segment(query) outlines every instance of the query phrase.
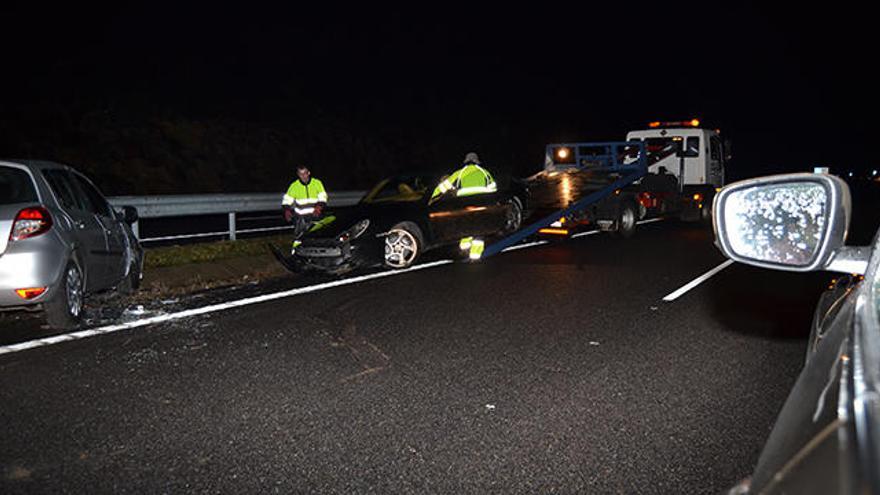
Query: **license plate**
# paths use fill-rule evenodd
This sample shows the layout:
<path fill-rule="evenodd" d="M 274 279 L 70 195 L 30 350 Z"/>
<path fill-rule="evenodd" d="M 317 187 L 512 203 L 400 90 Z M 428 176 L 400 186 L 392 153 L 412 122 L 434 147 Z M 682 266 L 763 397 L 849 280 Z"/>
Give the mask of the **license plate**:
<path fill-rule="evenodd" d="M 337 247 L 301 247 L 297 249 L 297 254 L 307 257 L 338 257 L 342 255 L 342 250 Z"/>

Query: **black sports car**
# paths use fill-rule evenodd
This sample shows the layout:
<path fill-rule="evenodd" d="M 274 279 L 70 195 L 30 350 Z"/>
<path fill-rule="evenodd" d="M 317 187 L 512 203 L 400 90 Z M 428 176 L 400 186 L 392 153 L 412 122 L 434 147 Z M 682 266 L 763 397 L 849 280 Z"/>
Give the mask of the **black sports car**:
<path fill-rule="evenodd" d="M 441 247 L 455 245 L 465 236 L 479 236 L 489 238 L 517 230 L 521 224 L 528 191 L 522 184 L 512 181 L 500 185 L 498 192 L 459 197 L 452 192 L 432 198 L 435 187 L 440 181 L 441 177 L 426 175 L 399 175 L 382 180 L 371 189 L 353 209 L 336 213 L 330 212 L 313 224 L 292 257 L 282 260 L 289 268 L 339 274 L 355 268 L 382 264 L 396 269 L 410 267 L 424 252 Z"/>

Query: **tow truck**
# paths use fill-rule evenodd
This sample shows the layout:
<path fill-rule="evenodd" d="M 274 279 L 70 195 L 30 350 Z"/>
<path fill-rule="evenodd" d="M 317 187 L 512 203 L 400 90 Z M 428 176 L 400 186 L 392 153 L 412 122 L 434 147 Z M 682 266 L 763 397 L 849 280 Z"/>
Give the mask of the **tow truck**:
<path fill-rule="evenodd" d="M 720 130 L 703 127 L 698 119 L 688 121 L 666 122 L 651 122 L 646 129 L 630 131 L 624 142 L 602 142 L 555 143 L 546 145 L 543 169 L 528 179 L 531 211 L 525 227 L 488 245 L 482 257 L 491 256 L 533 235 L 558 238 L 570 236 L 587 227 L 600 229 L 625 238 L 633 234 L 638 221 L 650 217 L 675 216 L 687 222 L 711 219 L 711 207 L 715 192 L 725 184 L 725 165 L 730 159 L 730 143 L 721 140 Z"/>

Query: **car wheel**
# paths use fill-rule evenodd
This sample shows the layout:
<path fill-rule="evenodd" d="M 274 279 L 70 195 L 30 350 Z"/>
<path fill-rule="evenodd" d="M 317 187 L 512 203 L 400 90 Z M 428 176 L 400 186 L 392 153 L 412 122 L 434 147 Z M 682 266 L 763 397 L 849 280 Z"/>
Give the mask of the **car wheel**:
<path fill-rule="evenodd" d="M 506 215 L 504 233 L 509 233 L 517 231 L 522 226 L 523 212 L 522 204 L 519 199 L 514 197 L 507 202 L 508 208 Z"/>
<path fill-rule="evenodd" d="M 616 237 L 625 238 L 631 237 L 635 233 L 637 215 L 636 210 L 631 202 L 623 202 L 620 206 L 615 229 L 613 232 Z"/>
<path fill-rule="evenodd" d="M 53 298 L 44 306 L 47 323 L 54 328 L 66 330 L 75 328 L 80 321 L 84 302 L 84 280 L 79 267 L 71 260 L 65 269 Z"/>
<path fill-rule="evenodd" d="M 397 269 L 407 268 L 413 264 L 419 257 L 424 244 L 423 238 L 420 230 L 417 225 L 410 222 L 402 222 L 392 227 L 385 237 L 385 250 L 384 259 L 386 266 Z"/>
<path fill-rule="evenodd" d="M 134 263 L 130 266 L 128 275 L 117 285 L 117 290 L 119 294 L 125 296 L 130 295 L 137 291 L 140 286 L 141 280 L 141 272 L 138 268 L 137 264 Z"/>

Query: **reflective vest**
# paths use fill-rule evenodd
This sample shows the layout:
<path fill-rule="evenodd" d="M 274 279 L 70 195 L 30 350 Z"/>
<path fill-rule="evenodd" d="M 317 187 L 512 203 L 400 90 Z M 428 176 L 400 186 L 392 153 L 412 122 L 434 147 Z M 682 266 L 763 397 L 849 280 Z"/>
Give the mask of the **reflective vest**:
<path fill-rule="evenodd" d="M 282 205 L 287 206 L 293 206 L 295 212 L 299 215 L 308 215 L 313 213 L 315 205 L 319 203 L 327 203 L 328 196 L 321 181 L 312 177 L 308 183 L 304 184 L 298 180 L 294 181 L 290 186 L 282 201 Z"/>
<path fill-rule="evenodd" d="M 478 165 L 474 164 L 467 164 L 449 176 L 436 187 L 432 195 L 433 198 L 445 193 L 450 190 L 456 190 L 456 196 L 467 196 L 479 194 L 492 193 L 497 191 L 497 186 L 490 172 Z"/>

